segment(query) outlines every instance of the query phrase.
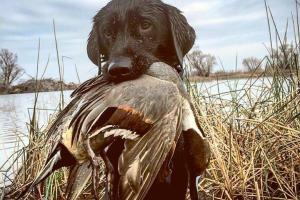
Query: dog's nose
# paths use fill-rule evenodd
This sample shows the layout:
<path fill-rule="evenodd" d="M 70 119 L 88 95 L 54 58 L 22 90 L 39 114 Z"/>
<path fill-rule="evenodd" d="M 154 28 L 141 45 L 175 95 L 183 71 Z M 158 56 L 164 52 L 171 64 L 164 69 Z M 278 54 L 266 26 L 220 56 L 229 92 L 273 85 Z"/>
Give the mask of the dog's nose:
<path fill-rule="evenodd" d="M 124 75 L 129 74 L 131 72 L 132 68 L 131 59 L 127 57 L 120 57 L 117 59 L 113 59 L 115 60 L 111 61 L 108 67 L 108 73 L 113 76 Z"/>

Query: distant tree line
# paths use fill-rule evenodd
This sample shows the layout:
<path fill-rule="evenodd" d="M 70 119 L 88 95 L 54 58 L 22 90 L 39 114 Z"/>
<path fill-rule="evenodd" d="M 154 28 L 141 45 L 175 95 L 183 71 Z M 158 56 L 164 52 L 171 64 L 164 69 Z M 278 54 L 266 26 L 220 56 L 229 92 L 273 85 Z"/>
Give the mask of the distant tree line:
<path fill-rule="evenodd" d="M 269 55 L 266 56 L 265 59 L 261 59 L 254 57 L 247 57 L 242 60 L 242 64 L 246 72 L 261 72 L 265 71 L 267 73 L 272 73 L 273 70 L 290 71 L 297 70 L 299 67 L 299 51 L 292 45 L 287 44 L 283 44 L 277 48 L 269 50 Z M 212 54 L 205 53 L 200 50 L 196 49 L 190 53 L 186 56 L 186 64 L 188 68 L 189 73 L 194 75 L 208 77 L 210 76 L 213 70 L 213 67 L 217 64 L 215 56 L 211 55 Z"/>
<path fill-rule="evenodd" d="M 22 76 L 25 72 L 23 68 L 18 65 L 18 59 L 17 54 L 11 52 L 7 49 L 1 49 L 0 52 L 0 94 L 22 93 L 31 92 L 35 92 L 38 86 L 38 91 L 56 91 L 61 89 L 66 90 L 73 90 L 78 86 L 73 83 L 63 83 L 65 82 L 55 80 L 51 78 L 44 78 L 37 80 L 34 78 L 25 81 L 19 82 L 18 81 Z"/>
<path fill-rule="evenodd" d="M 271 49 L 268 56 L 266 56 L 266 60 L 264 63 L 260 58 L 252 57 L 244 58 L 242 62 L 246 72 L 262 72 L 264 69 L 268 74 L 275 70 L 279 70 L 290 71 L 299 69 L 299 50 L 292 45 L 284 44 L 275 49 Z M 18 59 L 17 54 L 11 52 L 7 49 L 0 49 L 0 90 L 9 89 L 25 72 L 23 68 L 17 64 Z M 217 64 L 215 56 L 208 53 L 205 53 L 197 48 L 186 56 L 186 65 L 189 66 L 188 72 L 193 74 L 199 76 L 209 77 L 211 74 L 215 65 Z"/>

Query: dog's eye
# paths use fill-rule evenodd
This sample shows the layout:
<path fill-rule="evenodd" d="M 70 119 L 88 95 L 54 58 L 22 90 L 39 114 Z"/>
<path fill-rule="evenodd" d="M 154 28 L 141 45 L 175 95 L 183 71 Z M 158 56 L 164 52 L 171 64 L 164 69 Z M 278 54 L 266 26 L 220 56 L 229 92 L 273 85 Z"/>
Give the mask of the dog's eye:
<path fill-rule="evenodd" d="M 147 29 L 151 28 L 152 25 L 151 22 L 150 22 L 147 20 L 143 20 L 140 25 L 142 30 L 149 30 Z"/>

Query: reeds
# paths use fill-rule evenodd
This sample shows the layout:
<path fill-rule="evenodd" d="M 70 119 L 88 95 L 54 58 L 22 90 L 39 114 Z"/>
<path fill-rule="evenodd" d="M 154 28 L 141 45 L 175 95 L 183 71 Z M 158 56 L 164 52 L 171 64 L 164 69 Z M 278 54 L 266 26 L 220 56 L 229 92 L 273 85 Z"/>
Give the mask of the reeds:
<path fill-rule="evenodd" d="M 212 158 L 210 166 L 200 186 L 202 192 L 210 199 L 299 199 L 300 195 L 300 121 L 299 117 L 300 109 L 300 96 L 295 92 L 290 94 L 280 101 L 267 101 L 262 98 L 269 94 L 265 93 L 251 106 L 242 104 L 238 101 L 228 102 L 213 98 L 200 99 L 201 104 L 199 105 L 202 115 L 198 118 L 209 138 L 212 152 Z"/>
<path fill-rule="evenodd" d="M 0 199 L 16 199 L 21 192 L 32 182 L 44 165 L 44 163 L 53 144 L 45 142 L 47 131 L 51 126 L 55 117 L 64 107 L 64 93 L 62 85 L 63 81 L 63 65 L 60 64 L 59 54 L 55 29 L 55 24 L 53 20 L 54 37 L 56 46 L 56 52 L 58 63 L 60 81 L 61 85 L 60 90 L 60 100 L 58 106 L 52 110 L 57 112 L 52 116 L 50 121 L 46 124 L 46 128 L 40 129 L 41 125 L 37 123 L 39 122 L 38 115 L 39 111 L 44 110 L 44 109 L 37 108 L 37 104 L 39 97 L 40 84 L 38 80 L 38 76 L 40 67 L 40 41 L 39 39 L 38 46 L 36 73 L 35 81 L 36 79 L 33 108 L 28 109 L 32 112 L 28 112 L 29 118 L 27 126 L 28 128 L 28 144 L 26 147 L 18 148 L 0 168 L 0 172 L 5 179 L 0 181 Z M 66 168 L 53 173 L 41 186 L 40 184 L 39 189 L 26 197 L 28 199 L 35 199 L 37 198 L 42 199 L 42 192 L 45 199 L 58 199 L 63 196 L 65 196 L 62 191 L 64 191 L 64 183 L 66 183 L 68 170 Z M 49 61 L 49 56 L 40 78 L 42 80 L 48 67 Z"/>
<path fill-rule="evenodd" d="M 220 89 L 217 95 L 205 95 L 193 84 L 189 84 L 189 90 L 199 110 L 199 120 L 208 136 L 213 156 L 209 167 L 199 186 L 201 191 L 200 196 L 207 199 L 300 199 L 300 93 L 299 88 L 300 84 L 299 57 L 300 39 L 298 17 L 298 11 L 294 23 L 295 39 L 291 49 L 284 48 L 288 45 L 285 31 L 283 38 L 280 36 L 270 9 L 266 3 L 271 42 L 269 51 L 270 55 L 266 56 L 267 71 L 261 73 L 262 78 L 254 76 L 247 80 L 243 80 L 243 87 L 237 87 L 240 81 L 228 81 L 228 87 L 231 87 L 230 92 L 221 93 Z M 274 53 L 273 48 L 281 50 L 281 55 Z M 274 37 L 272 30 L 276 33 Z"/>

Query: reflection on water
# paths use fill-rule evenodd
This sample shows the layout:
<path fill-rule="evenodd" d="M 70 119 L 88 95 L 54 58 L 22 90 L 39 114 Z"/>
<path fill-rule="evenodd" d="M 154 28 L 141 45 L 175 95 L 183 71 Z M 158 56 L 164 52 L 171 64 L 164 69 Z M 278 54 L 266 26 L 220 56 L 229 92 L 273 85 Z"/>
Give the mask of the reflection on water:
<path fill-rule="evenodd" d="M 21 148 L 28 143 L 27 136 L 28 131 L 27 124 L 32 113 L 32 109 L 34 104 L 35 95 L 32 93 L 28 93 L 25 94 L 0 95 L 0 161 L 0 167 L 9 156 L 15 151 Z M 37 118 L 40 125 L 44 125 L 49 119 L 51 115 L 58 107 L 60 99 L 60 92 L 44 92 L 39 94 L 37 105 Z M 70 95 L 71 91 L 64 91 L 65 102 L 67 102 L 70 100 Z"/>

